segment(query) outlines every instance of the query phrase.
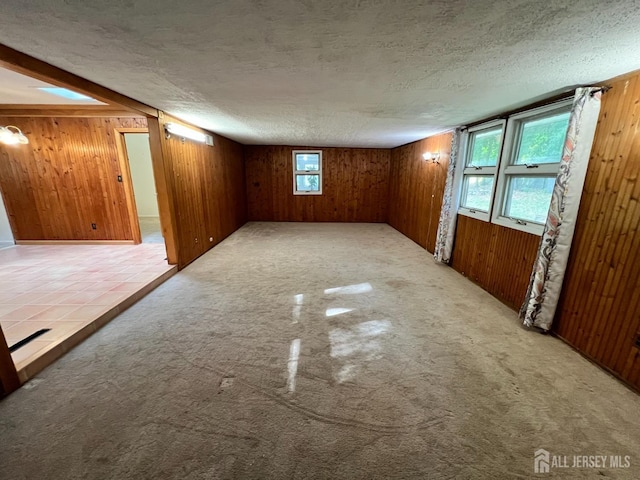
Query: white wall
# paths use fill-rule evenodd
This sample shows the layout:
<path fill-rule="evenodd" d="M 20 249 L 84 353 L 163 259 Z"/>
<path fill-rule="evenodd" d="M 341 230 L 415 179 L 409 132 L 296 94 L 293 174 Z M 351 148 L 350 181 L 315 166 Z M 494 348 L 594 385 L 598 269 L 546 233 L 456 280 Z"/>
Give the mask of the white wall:
<path fill-rule="evenodd" d="M 14 239 L 2 197 L 0 193 L 0 248 L 5 246 L 14 244 Z"/>
<path fill-rule="evenodd" d="M 125 142 L 129 161 L 138 216 L 143 217 L 158 217 L 159 215 L 153 172 L 148 134 L 144 133 L 125 134 Z"/>

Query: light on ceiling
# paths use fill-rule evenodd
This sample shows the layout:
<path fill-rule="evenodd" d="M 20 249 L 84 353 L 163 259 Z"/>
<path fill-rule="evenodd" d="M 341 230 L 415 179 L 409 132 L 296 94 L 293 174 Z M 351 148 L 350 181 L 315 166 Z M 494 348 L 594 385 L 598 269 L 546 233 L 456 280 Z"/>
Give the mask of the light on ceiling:
<path fill-rule="evenodd" d="M 180 138 L 186 138 L 202 143 L 213 146 L 213 137 L 200 132 L 180 124 L 172 123 L 166 123 L 164 126 L 168 139 L 170 135 L 174 135 Z"/>
<path fill-rule="evenodd" d="M 424 152 L 423 155 L 423 159 L 426 161 L 430 161 L 433 163 L 439 163 L 439 160 L 440 156 L 439 152 Z"/>
<path fill-rule="evenodd" d="M 37 87 L 38 90 L 42 91 L 61 97 L 71 100 L 82 101 L 92 101 L 97 102 L 96 100 L 88 96 L 65 88 L 59 87 Z"/>
<path fill-rule="evenodd" d="M 8 145 L 24 144 L 28 144 L 29 142 L 28 138 L 24 135 L 18 127 L 13 126 L 0 126 L 0 143 Z"/>

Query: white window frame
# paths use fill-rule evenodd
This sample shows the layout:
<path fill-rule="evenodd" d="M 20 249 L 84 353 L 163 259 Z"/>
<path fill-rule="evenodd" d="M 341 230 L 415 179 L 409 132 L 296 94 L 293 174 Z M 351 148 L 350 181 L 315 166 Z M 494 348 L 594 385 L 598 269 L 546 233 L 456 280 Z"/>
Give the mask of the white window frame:
<path fill-rule="evenodd" d="M 465 137 L 460 151 L 464 152 L 462 159 L 463 165 L 461 182 L 459 187 L 460 189 L 458 213 L 473 218 L 484 221 L 489 222 L 491 218 L 498 178 L 499 167 L 503 149 L 506 124 L 506 120 L 502 119 L 498 119 L 469 128 Z M 500 142 L 500 149 L 495 167 L 477 167 L 469 166 L 468 164 L 471 153 L 469 147 L 473 133 L 483 130 L 492 129 L 499 126 L 502 130 Z M 462 206 L 463 195 L 465 184 L 465 180 L 467 176 L 479 176 L 477 175 L 490 176 L 494 178 L 491 194 L 491 198 L 488 211 L 483 211 Z"/>
<path fill-rule="evenodd" d="M 322 150 L 293 150 L 292 155 L 293 177 L 293 195 L 322 195 Z M 299 154 L 318 154 L 318 170 L 297 170 L 297 165 L 296 156 Z M 297 182 L 296 180 L 298 175 L 318 175 L 318 191 L 306 191 L 297 189 Z"/>
<path fill-rule="evenodd" d="M 555 113 L 571 111 L 572 99 L 567 99 L 510 116 L 507 122 L 506 132 L 504 137 L 497 184 L 497 191 L 494 198 L 491 222 L 495 224 L 523 231 L 537 235 L 542 235 L 545 225 L 531 221 L 507 217 L 503 215 L 509 178 L 513 176 L 521 176 L 556 177 L 561 162 L 536 164 L 522 165 L 513 165 L 517 155 L 516 147 L 520 140 L 521 132 L 521 126 L 526 120 L 536 117 L 550 116 Z"/>

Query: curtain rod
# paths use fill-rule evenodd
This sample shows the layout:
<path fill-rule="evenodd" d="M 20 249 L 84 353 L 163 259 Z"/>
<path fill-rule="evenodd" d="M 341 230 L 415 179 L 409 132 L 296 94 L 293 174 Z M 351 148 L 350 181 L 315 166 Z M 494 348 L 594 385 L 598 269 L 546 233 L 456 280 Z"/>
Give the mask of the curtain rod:
<path fill-rule="evenodd" d="M 607 93 L 608 91 L 612 89 L 612 87 L 608 85 L 604 85 L 604 86 L 599 87 L 594 90 L 590 93 L 590 96 L 593 96 L 595 93 L 600 92 L 603 94 Z"/>
<path fill-rule="evenodd" d="M 535 102 L 522 107 L 476 121 L 470 123 L 464 126 L 460 127 L 463 130 L 494 120 L 502 119 L 506 119 L 510 116 L 519 113 L 535 108 L 566 100 L 575 94 L 575 88 L 558 94 L 547 99 Z M 601 92 L 604 94 L 613 88 L 608 85 L 604 85 L 597 88 L 589 94 L 592 96 L 597 92 Z M 589 86 L 581 86 L 576 88 L 585 88 Z"/>

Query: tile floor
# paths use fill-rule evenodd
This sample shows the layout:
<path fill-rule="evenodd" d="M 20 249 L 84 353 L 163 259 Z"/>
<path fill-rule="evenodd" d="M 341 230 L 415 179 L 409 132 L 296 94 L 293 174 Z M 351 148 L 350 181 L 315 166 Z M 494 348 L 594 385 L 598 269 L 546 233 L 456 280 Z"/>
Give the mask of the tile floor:
<path fill-rule="evenodd" d="M 164 244 L 164 239 L 162 235 L 160 219 L 159 217 L 138 217 L 142 238 L 142 243 L 160 243 Z"/>
<path fill-rule="evenodd" d="M 124 309 L 122 305 L 129 300 L 128 306 L 167 278 L 175 271 L 175 267 L 167 265 L 164 244 L 143 244 L 139 245 L 60 245 L 16 246 L 0 250 L 0 323 L 9 347 L 41 329 L 51 330 L 12 352 L 12 356 L 18 370 L 22 370 L 51 349 L 62 346 L 72 336 L 82 333 L 85 338 Z M 75 344 L 66 346 L 67 350 L 80 341 L 76 338 Z M 99 320 L 101 325 L 94 324 Z"/>

